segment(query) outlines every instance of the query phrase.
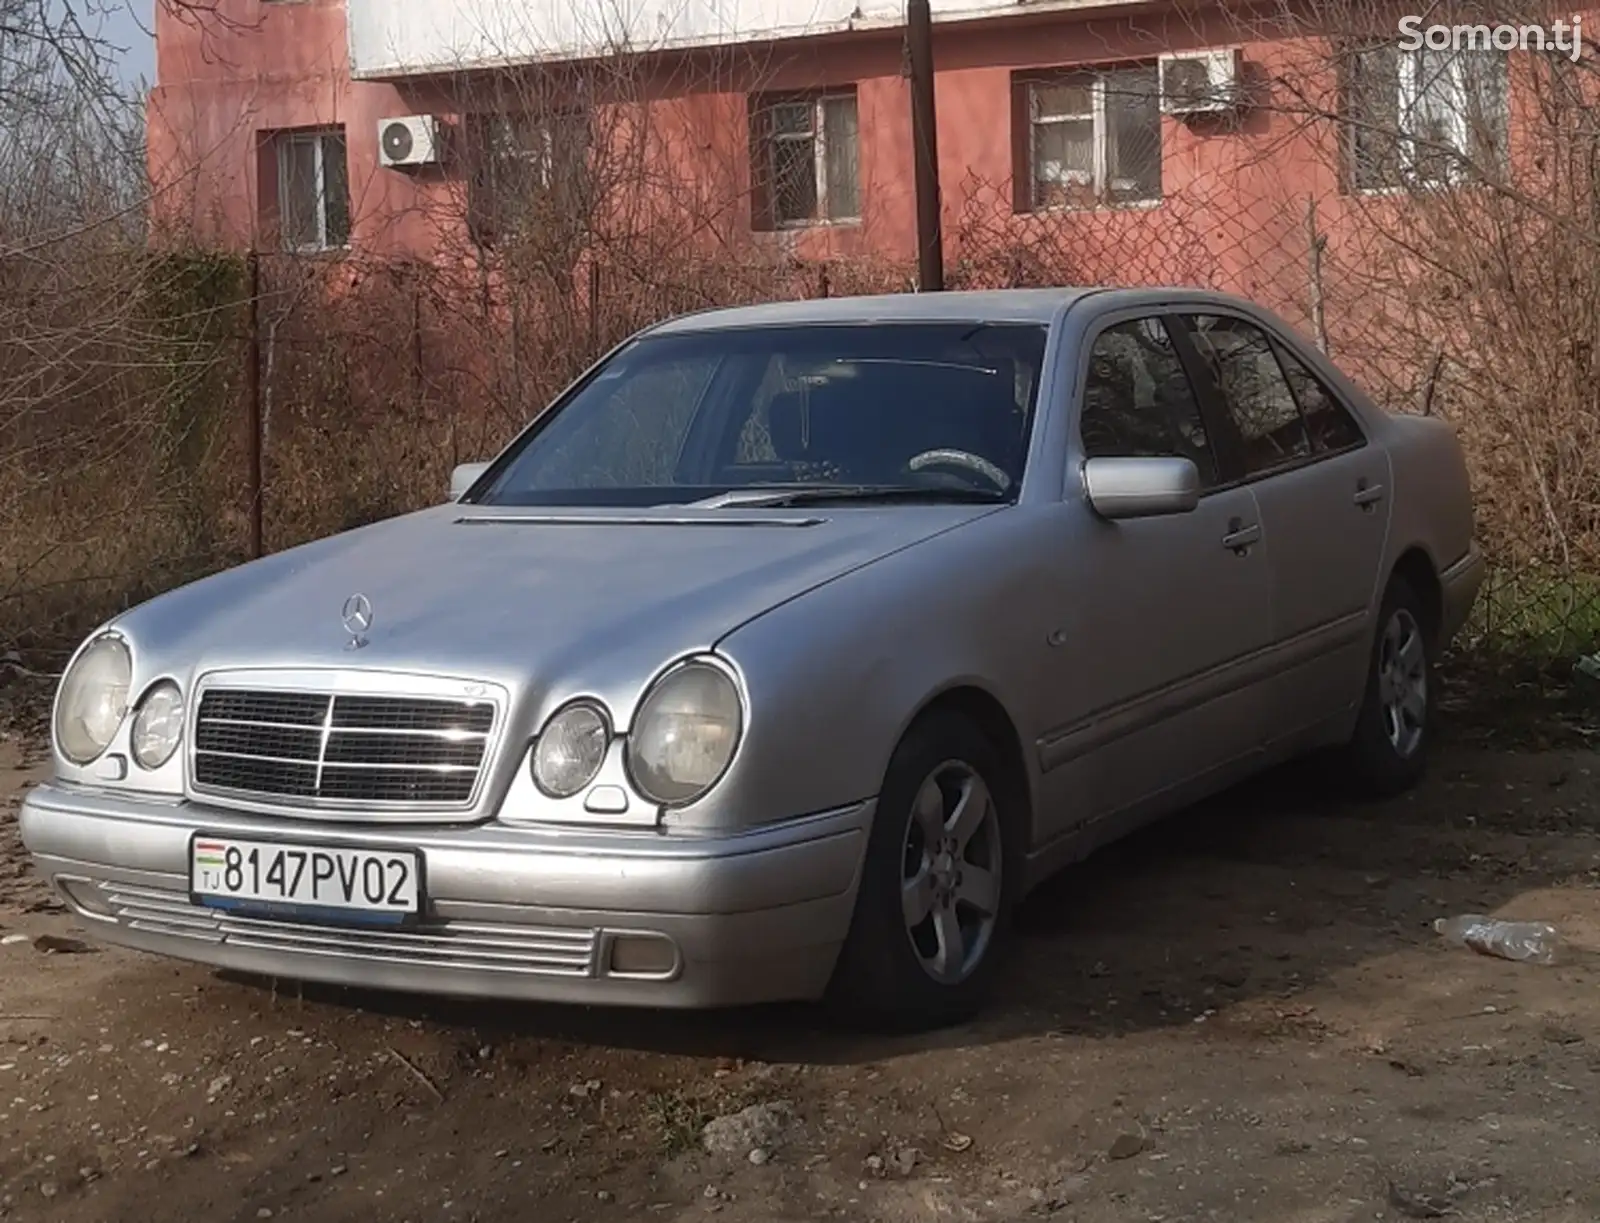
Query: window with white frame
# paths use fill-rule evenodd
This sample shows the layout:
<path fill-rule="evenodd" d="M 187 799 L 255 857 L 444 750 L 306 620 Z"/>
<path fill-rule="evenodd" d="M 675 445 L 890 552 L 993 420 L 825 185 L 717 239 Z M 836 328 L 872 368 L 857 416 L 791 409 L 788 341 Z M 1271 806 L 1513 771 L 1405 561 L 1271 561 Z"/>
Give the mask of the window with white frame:
<path fill-rule="evenodd" d="M 1026 184 L 1026 211 L 1058 207 L 1087 208 L 1159 201 L 1162 195 L 1161 128 L 1157 66 L 1149 64 L 1106 70 L 1073 70 L 1019 81 L 1027 124 L 1024 173 L 1018 180 Z"/>
<path fill-rule="evenodd" d="M 1344 99 L 1348 182 L 1359 191 L 1447 186 L 1501 171 L 1506 164 L 1508 116 L 1507 61 L 1505 53 L 1485 50 L 1404 50 L 1392 44 L 1353 49 L 1344 59 Z"/>
<path fill-rule="evenodd" d="M 857 99 L 854 90 L 809 95 L 753 98 L 751 107 L 753 184 L 756 198 L 755 218 L 758 228 L 781 228 L 860 218 Z"/>
<path fill-rule="evenodd" d="M 296 251 L 319 251 L 347 247 L 350 237 L 350 209 L 346 138 L 343 128 L 311 131 L 281 132 L 276 137 L 278 185 L 277 195 L 279 228 L 285 248 Z"/>

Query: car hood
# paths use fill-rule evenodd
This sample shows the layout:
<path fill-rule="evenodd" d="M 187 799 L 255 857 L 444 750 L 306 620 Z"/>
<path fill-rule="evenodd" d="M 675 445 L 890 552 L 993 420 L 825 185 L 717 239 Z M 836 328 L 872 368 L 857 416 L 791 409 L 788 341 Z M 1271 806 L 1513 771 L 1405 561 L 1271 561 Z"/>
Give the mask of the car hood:
<path fill-rule="evenodd" d="M 744 622 L 835 577 L 981 516 L 995 507 L 943 505 L 807 510 L 542 511 L 449 506 L 405 516 L 303 546 L 180 588 L 118 618 L 141 656 L 140 673 L 192 674 L 225 667 L 331 667 L 426 672 L 521 684 L 533 675 L 579 678 L 596 664 L 648 675 L 678 654 L 709 647 Z M 359 592 L 371 604 L 373 623 L 356 650 L 342 618 L 346 600 Z"/>

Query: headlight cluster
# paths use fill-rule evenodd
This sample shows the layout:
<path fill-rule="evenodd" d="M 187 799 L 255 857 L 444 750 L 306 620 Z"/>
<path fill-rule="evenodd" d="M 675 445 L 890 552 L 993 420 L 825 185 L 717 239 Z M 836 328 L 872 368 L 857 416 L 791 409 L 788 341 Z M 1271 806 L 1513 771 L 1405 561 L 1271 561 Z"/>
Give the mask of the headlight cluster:
<path fill-rule="evenodd" d="M 98 638 L 80 653 L 61 680 L 54 715 L 54 733 L 58 750 L 72 763 L 83 767 L 97 760 L 112 743 L 128 714 L 133 665 L 129 649 L 119 637 L 109 635 Z M 184 702 L 180 688 L 168 679 L 152 685 L 139 702 L 131 729 L 131 749 L 136 762 L 145 770 L 157 770 L 170 760 L 181 741 L 184 721 Z"/>
<path fill-rule="evenodd" d="M 533 778 L 539 789 L 549 797 L 563 799 L 573 796 L 593 781 L 603 764 L 610 738 L 610 728 L 604 714 L 594 705 L 582 703 L 569 706 L 556 714 L 546 725 L 536 744 L 532 759 Z"/>
<path fill-rule="evenodd" d="M 177 685 L 169 681 L 163 681 L 150 689 L 140 703 L 132 728 L 132 751 L 137 764 L 148 770 L 158 769 L 170 759 L 181 741 L 185 710 L 182 695 Z"/>
<path fill-rule="evenodd" d="M 626 767 L 634 787 L 644 798 L 663 806 L 683 806 L 706 794 L 720 779 L 731 762 L 741 736 L 743 711 L 738 688 L 726 670 L 707 661 L 688 661 L 667 672 L 653 686 L 639 708 L 626 744 Z M 610 722 L 601 707 L 580 701 L 557 711 L 541 732 L 530 758 L 535 785 L 550 798 L 569 798 L 591 784 L 600 772 L 611 740 Z"/>
<path fill-rule="evenodd" d="M 717 782 L 732 759 L 742 727 L 742 710 L 738 692 L 729 676 L 717 666 L 694 661 L 674 669 L 661 679 L 641 705 L 628 745 L 628 768 L 635 785 L 644 796 L 663 805 L 681 805 L 701 796 Z"/>
<path fill-rule="evenodd" d="M 54 718 L 54 731 L 57 744 L 63 755 L 74 764 L 87 765 L 99 757 L 110 744 L 126 715 L 132 668 L 130 651 L 120 638 L 105 635 L 88 646 L 74 661 L 64 676 L 58 694 Z"/>

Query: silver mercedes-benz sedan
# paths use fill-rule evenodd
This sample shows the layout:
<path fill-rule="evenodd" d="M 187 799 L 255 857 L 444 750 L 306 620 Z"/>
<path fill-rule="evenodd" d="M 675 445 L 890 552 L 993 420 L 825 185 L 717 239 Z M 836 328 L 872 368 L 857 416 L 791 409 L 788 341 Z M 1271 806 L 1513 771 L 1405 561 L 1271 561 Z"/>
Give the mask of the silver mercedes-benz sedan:
<path fill-rule="evenodd" d="M 176 590 L 115 618 L 81 645 L 62 680 L 54 711 L 54 777 L 26 797 L 21 832 L 41 871 L 104 941 L 274 977 L 463 995 L 676 1008 L 824 997 L 872 1023 L 940 1024 L 974 1012 L 1001 956 L 1009 913 L 1031 887 L 1095 847 L 1278 761 L 1323 748 L 1343 753 L 1345 775 L 1378 794 L 1418 781 L 1434 724 L 1433 658 L 1461 627 L 1483 579 L 1467 476 L 1457 439 L 1440 420 L 1387 414 L 1278 318 L 1241 300 L 1193 290 L 1059 290 L 825 300 L 706 312 L 649 328 L 600 361 L 493 461 L 458 471 L 448 504 L 300 547 Z"/>

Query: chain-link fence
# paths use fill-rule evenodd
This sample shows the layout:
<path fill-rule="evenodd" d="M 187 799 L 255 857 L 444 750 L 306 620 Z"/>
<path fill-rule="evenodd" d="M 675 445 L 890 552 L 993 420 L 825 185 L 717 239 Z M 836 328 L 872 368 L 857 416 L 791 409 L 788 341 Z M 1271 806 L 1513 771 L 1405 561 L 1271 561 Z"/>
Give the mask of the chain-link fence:
<path fill-rule="evenodd" d="M 568 284 L 468 285 L 425 264 L 369 260 L 323 263 L 263 256 L 252 309 L 247 260 L 173 255 L 142 266 L 150 289 L 107 338 L 103 375 L 77 405 L 59 391 L 18 436 L 0 546 L 0 644 L 33 651 L 64 649 L 102 616 L 161 589 L 247 559 L 251 551 L 250 400 L 257 396 L 262 454 L 259 500 L 265 546 L 271 551 L 441 500 L 454 464 L 489 456 L 599 353 L 652 320 L 702 304 L 902 289 L 911 275 L 905 266 L 749 260 L 636 269 L 596 257 Z M 1312 229 L 1286 230 L 1274 252 L 1255 247 L 1240 271 L 1218 230 L 1179 206 L 1142 226 L 1093 214 L 997 228 L 974 207 L 951 231 L 950 287 L 1199 283 L 1265 300 L 1311 331 L 1316 280 Z M 1600 587 L 1581 552 L 1568 565 L 1517 544 L 1539 491 L 1500 451 L 1492 432 L 1457 416 L 1477 477 L 1482 529 L 1497 563 L 1470 634 L 1474 646 L 1555 654 L 1590 649 L 1600 632 Z M 1323 245 L 1321 310 L 1332 353 L 1392 408 L 1458 413 L 1432 349 L 1398 354 L 1377 310 L 1342 306 L 1347 286 Z M 257 386 L 247 376 L 252 356 L 261 363 Z"/>

